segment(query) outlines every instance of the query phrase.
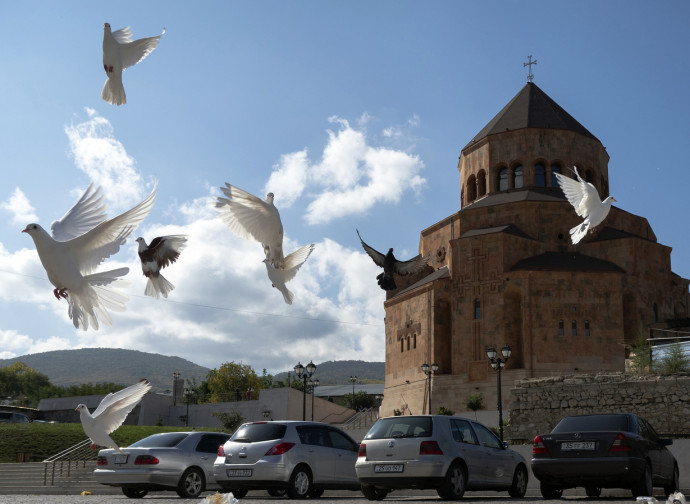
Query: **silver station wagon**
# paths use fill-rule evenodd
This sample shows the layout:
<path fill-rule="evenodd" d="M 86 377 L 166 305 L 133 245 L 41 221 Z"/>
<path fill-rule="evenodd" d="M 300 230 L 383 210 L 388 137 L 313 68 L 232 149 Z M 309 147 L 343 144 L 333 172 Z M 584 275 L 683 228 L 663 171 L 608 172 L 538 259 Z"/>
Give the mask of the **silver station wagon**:
<path fill-rule="evenodd" d="M 94 477 L 101 484 L 121 487 L 123 494 L 130 498 L 142 498 L 150 491 L 173 490 L 182 498 L 195 498 L 208 489 L 217 489 L 213 476 L 213 464 L 218 448 L 229 438 L 228 434 L 217 432 L 166 432 L 149 436 L 123 449 L 124 454 L 112 449 L 104 449 L 99 451 Z"/>
<path fill-rule="evenodd" d="M 291 498 L 319 497 L 326 489 L 340 489 L 359 490 L 360 486 L 354 467 L 357 458 L 358 444 L 343 431 L 326 423 L 301 421 L 269 421 L 243 424 L 224 445 L 220 447 L 214 465 L 214 477 L 223 489 L 231 491 L 236 498 L 243 498 L 249 490 L 264 489 L 276 497 L 285 493 Z"/>
<path fill-rule="evenodd" d="M 447 500 L 460 499 L 466 490 L 486 490 L 507 491 L 511 497 L 523 497 L 526 492 L 528 477 L 527 464 L 523 457 L 503 444 L 493 432 L 479 422 L 464 418 L 439 415 L 397 416 L 379 419 L 370 430 L 361 443 L 355 468 L 365 497 L 370 500 L 381 500 L 393 489 L 436 489 L 439 496 Z"/>

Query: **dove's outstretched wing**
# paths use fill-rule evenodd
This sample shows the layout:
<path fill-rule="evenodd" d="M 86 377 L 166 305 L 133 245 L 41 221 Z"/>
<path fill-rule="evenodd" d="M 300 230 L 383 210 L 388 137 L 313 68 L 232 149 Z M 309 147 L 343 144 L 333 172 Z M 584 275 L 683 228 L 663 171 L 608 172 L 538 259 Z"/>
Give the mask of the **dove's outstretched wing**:
<path fill-rule="evenodd" d="M 364 242 L 360 235 L 358 230 L 356 230 L 359 237 L 362 245 L 364 249 L 367 253 L 373 260 L 376 265 L 380 267 L 384 266 L 385 255 L 381 253 L 374 249 Z"/>
<path fill-rule="evenodd" d="M 154 238 L 150 244 L 149 248 L 155 261 L 160 269 L 164 268 L 175 262 L 179 258 L 181 250 L 186 246 L 187 238 L 185 235 L 168 235 Z"/>
<path fill-rule="evenodd" d="M 143 38 L 128 42 L 124 44 L 118 40 L 121 44 L 121 54 L 122 68 L 123 70 L 136 64 L 141 61 L 156 48 L 163 34 L 165 34 L 165 28 L 160 35 L 152 37 Z M 113 33 L 113 35 L 117 40 L 116 34 L 122 30 Z M 129 39 L 131 39 L 131 30 L 129 33 Z"/>
<path fill-rule="evenodd" d="M 421 254 L 407 261 L 396 261 L 394 269 L 395 273 L 402 275 L 408 275 L 416 273 L 422 270 L 428 263 L 428 256 L 424 256 L 424 258 Z"/>
<path fill-rule="evenodd" d="M 69 242 L 69 253 L 74 254 L 83 275 L 89 273 L 108 257 L 118 252 L 120 247 L 131 233 L 152 209 L 155 201 L 156 187 L 154 186 L 153 190 L 143 201 L 133 208 L 111 219 L 104 221 L 86 233 L 74 239 Z"/>
<path fill-rule="evenodd" d="M 92 415 L 98 424 L 100 428 L 104 429 L 107 434 L 109 434 L 122 425 L 128 415 L 150 389 L 151 386 L 148 380 L 143 379 L 137 383 L 115 393 L 108 394 L 101 402 Z"/>
<path fill-rule="evenodd" d="M 562 174 L 555 173 L 560 186 L 564 193 L 567 199 L 574 208 L 577 214 L 583 218 L 587 218 L 596 204 L 602 204 L 595 187 L 592 184 L 585 181 L 580 177 L 575 166 L 574 172 L 577 177 L 577 181 Z"/>
<path fill-rule="evenodd" d="M 93 184 L 91 184 L 76 204 L 59 220 L 53 222 L 51 226 L 51 234 L 54 239 L 60 241 L 67 241 L 83 234 L 95 227 L 106 219 L 106 205 L 103 201 L 104 197 L 99 186 L 94 191 Z"/>
<path fill-rule="evenodd" d="M 131 28 L 128 26 L 112 32 L 113 38 L 120 44 L 125 44 L 131 42 L 132 37 L 132 33 Z"/>
<path fill-rule="evenodd" d="M 274 205 L 239 188 L 226 183 L 226 187 L 220 187 L 227 198 L 217 197 L 216 207 L 223 221 L 233 233 L 247 240 L 253 240 L 263 243 L 273 243 L 279 234 L 282 243 L 283 229 L 278 211 Z"/>
<path fill-rule="evenodd" d="M 282 276 L 283 282 L 286 283 L 293 279 L 299 269 L 304 263 L 312 252 L 314 248 L 315 244 L 310 244 L 302 247 L 290 254 L 285 259 L 285 267 L 278 270 Z"/>

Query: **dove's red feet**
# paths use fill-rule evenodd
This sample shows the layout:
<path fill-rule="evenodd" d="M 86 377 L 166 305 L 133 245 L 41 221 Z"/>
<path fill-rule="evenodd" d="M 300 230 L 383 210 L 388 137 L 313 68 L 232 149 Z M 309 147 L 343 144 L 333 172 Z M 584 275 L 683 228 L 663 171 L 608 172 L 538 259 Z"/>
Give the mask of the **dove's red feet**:
<path fill-rule="evenodd" d="M 56 298 L 56 299 L 61 300 L 59 299 L 63 298 L 67 299 L 68 295 L 66 291 L 66 288 L 59 288 L 61 289 L 56 288 L 55 290 L 54 288 L 54 294 Z"/>
<path fill-rule="evenodd" d="M 97 445 L 93 443 L 90 445 L 90 449 L 93 450 L 95 450 L 97 447 Z"/>
<path fill-rule="evenodd" d="M 106 72 L 107 73 L 112 73 L 113 71 L 113 66 L 108 66 L 104 65 L 104 69 Z"/>

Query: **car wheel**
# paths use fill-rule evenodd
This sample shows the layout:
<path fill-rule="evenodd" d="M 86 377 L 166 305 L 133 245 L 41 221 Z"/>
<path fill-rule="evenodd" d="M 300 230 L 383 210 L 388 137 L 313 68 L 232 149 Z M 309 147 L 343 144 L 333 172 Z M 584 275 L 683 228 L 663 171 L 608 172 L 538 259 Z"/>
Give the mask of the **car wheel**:
<path fill-rule="evenodd" d="M 121 487 L 122 492 L 126 497 L 135 499 L 142 498 L 148 494 L 148 491 L 146 490 L 135 488 Z"/>
<path fill-rule="evenodd" d="M 679 470 L 677 465 L 674 465 L 673 477 L 669 485 L 664 486 L 664 491 L 665 495 L 669 495 L 679 490 Z"/>
<path fill-rule="evenodd" d="M 520 465 L 516 468 L 511 487 L 509 490 L 509 495 L 514 498 L 521 498 L 525 496 L 527 488 L 528 478 L 528 474 L 526 468 L 522 465 Z"/>
<path fill-rule="evenodd" d="M 270 496 L 275 497 L 284 497 L 287 493 L 285 489 L 275 488 L 271 489 L 266 490 Z M 244 497 L 244 494 L 243 496 L 240 497 Z"/>
<path fill-rule="evenodd" d="M 652 472 L 651 466 L 648 462 L 645 466 L 643 477 L 638 481 L 634 482 L 632 489 L 632 495 L 634 499 L 640 496 L 652 496 L 653 491 Z"/>
<path fill-rule="evenodd" d="M 388 490 L 375 487 L 371 485 L 362 485 L 361 490 L 363 494 L 368 500 L 377 501 L 383 500 L 389 492 Z"/>
<path fill-rule="evenodd" d="M 437 490 L 438 495 L 445 500 L 460 500 L 464 494 L 466 485 L 466 477 L 464 468 L 459 462 L 453 462 L 449 468 L 442 484 Z"/>
<path fill-rule="evenodd" d="M 585 490 L 587 497 L 592 498 L 596 498 L 600 496 L 601 494 L 601 490 L 603 490 L 599 487 L 585 487 Z"/>
<path fill-rule="evenodd" d="M 551 500 L 556 500 L 561 498 L 563 489 L 554 486 L 541 483 L 540 488 L 541 493 L 544 499 Z"/>
<path fill-rule="evenodd" d="M 312 488 L 312 489 L 309 494 L 309 497 L 312 498 L 319 498 L 324 493 L 324 489 L 322 488 Z"/>
<path fill-rule="evenodd" d="M 205 489 L 205 479 L 203 473 L 197 468 L 188 468 L 183 474 L 178 483 L 177 489 L 176 490 L 178 495 L 183 498 L 197 498 Z"/>
<path fill-rule="evenodd" d="M 245 497 L 248 492 L 248 489 L 231 489 L 228 491 L 234 495 L 232 496 L 238 499 Z"/>
<path fill-rule="evenodd" d="M 302 499 L 307 497 L 312 489 L 312 476 L 308 467 L 304 465 L 299 465 L 293 472 L 289 480 L 287 491 L 288 497 L 295 499 Z"/>

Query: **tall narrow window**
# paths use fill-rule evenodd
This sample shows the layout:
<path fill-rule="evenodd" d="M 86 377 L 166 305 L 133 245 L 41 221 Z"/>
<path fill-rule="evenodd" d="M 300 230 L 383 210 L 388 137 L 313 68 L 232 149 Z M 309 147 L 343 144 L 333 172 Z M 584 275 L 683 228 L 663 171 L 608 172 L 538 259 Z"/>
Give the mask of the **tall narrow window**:
<path fill-rule="evenodd" d="M 558 324 L 558 335 L 560 336 L 564 336 L 564 321 L 561 319 Z"/>
<path fill-rule="evenodd" d="M 404 352 L 404 338 L 400 340 L 401 345 L 400 349 L 401 353 Z"/>
<path fill-rule="evenodd" d="M 535 164 L 535 186 L 540 187 L 546 187 L 546 173 L 545 168 L 543 164 Z"/>
<path fill-rule="evenodd" d="M 409 352 L 410 348 L 410 338 L 409 336 L 406 338 L 407 342 L 407 349 Z"/>
<path fill-rule="evenodd" d="M 467 183 L 467 192 L 468 202 L 473 202 L 476 198 L 476 194 L 477 184 L 475 175 L 471 175 L 468 180 Z"/>
<path fill-rule="evenodd" d="M 499 191 L 506 191 L 508 188 L 508 172 L 507 168 L 503 168 L 499 170 Z"/>
<path fill-rule="evenodd" d="M 590 336 L 590 324 L 589 320 L 585 320 L 584 325 L 585 323 L 585 336 Z"/>
<path fill-rule="evenodd" d="M 577 336 L 577 324 L 576 320 L 572 320 L 571 329 L 571 334 L 573 337 Z"/>
<path fill-rule="evenodd" d="M 513 180 L 514 182 L 513 187 L 516 188 L 522 188 L 523 186 L 523 172 L 522 165 L 518 165 L 514 167 L 513 174 Z"/>
<path fill-rule="evenodd" d="M 555 163 L 551 165 L 551 187 L 559 187 L 559 185 L 557 179 L 555 175 L 557 173 L 562 173 L 561 168 L 559 164 Z"/>
<path fill-rule="evenodd" d="M 415 333 L 412 338 L 413 343 L 412 346 L 413 349 L 416 349 L 416 333 Z"/>
<path fill-rule="evenodd" d="M 484 170 L 480 170 L 480 171 L 477 175 L 477 197 L 485 196 L 486 192 L 486 173 Z"/>
<path fill-rule="evenodd" d="M 480 319 L 481 317 L 481 309 L 480 300 L 481 299 L 477 298 L 474 301 L 474 318 L 476 319 Z"/>
<path fill-rule="evenodd" d="M 654 318 L 653 320 L 655 323 L 659 321 L 658 310 L 658 308 L 657 303 L 653 303 L 653 310 Z"/>

